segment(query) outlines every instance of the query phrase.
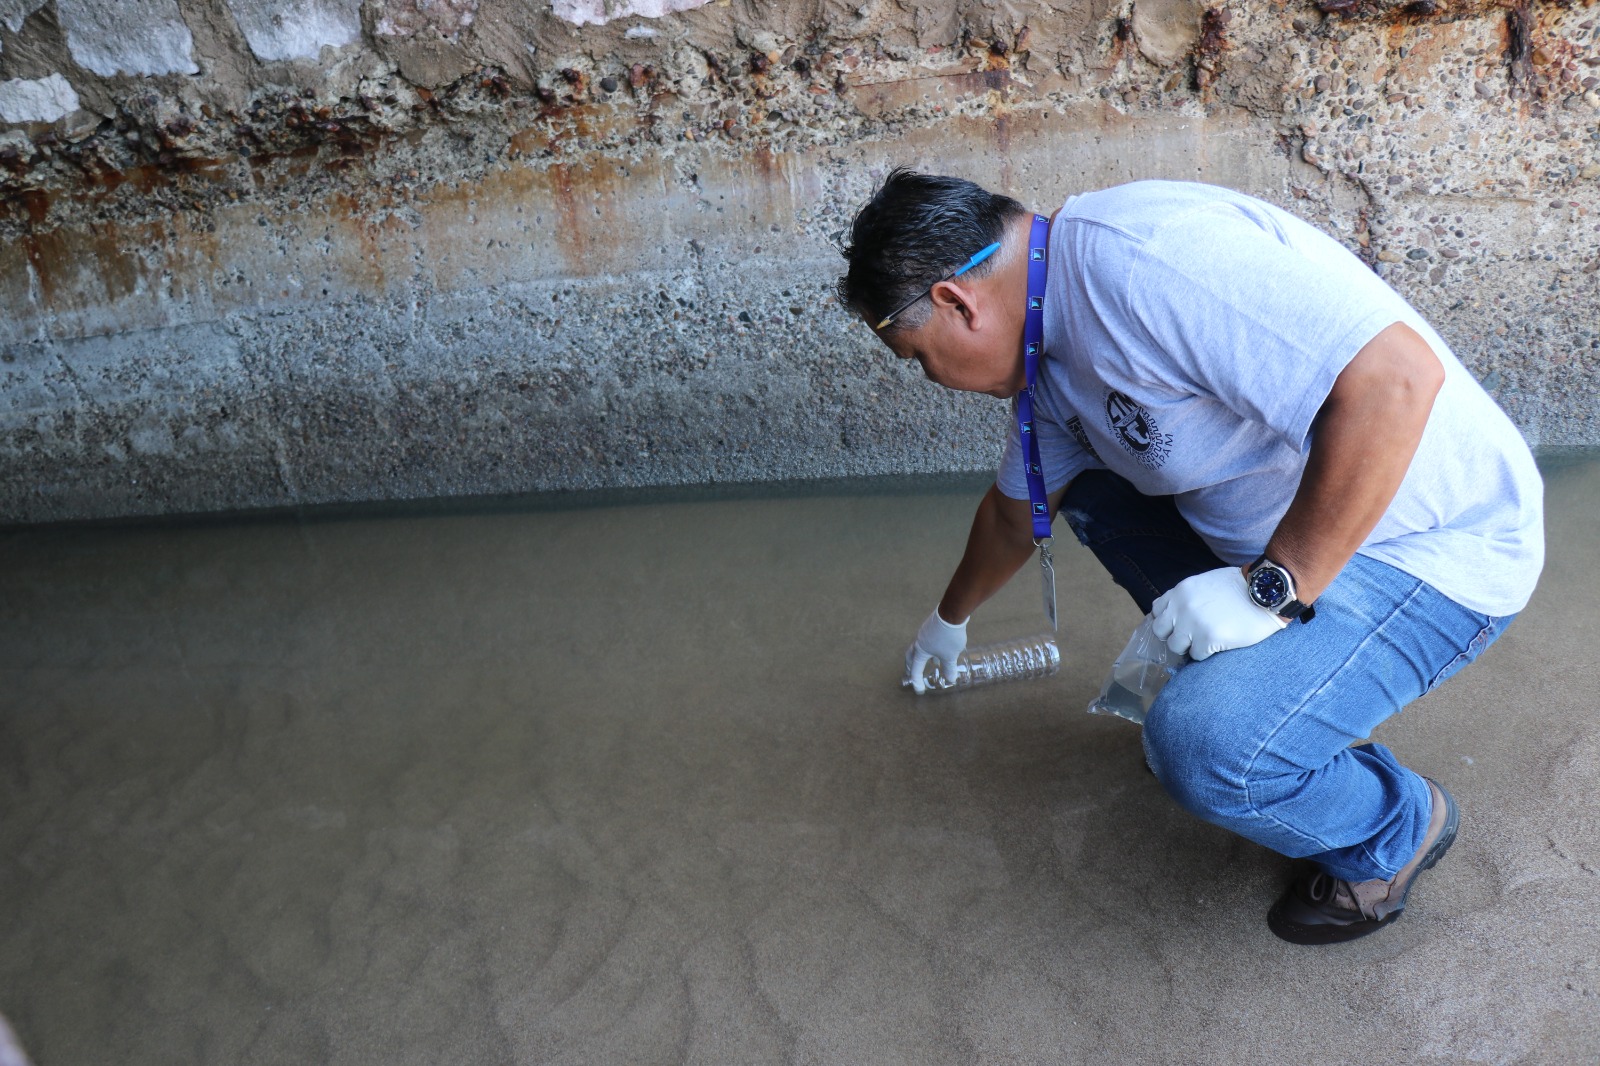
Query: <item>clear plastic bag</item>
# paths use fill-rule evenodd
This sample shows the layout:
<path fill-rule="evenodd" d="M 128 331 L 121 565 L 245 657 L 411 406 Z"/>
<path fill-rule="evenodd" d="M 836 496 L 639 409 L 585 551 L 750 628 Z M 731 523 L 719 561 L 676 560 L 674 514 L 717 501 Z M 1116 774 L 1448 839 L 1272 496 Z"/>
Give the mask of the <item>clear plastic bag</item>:
<path fill-rule="evenodd" d="M 1113 715 L 1141 725 L 1150 707 L 1165 684 L 1190 659 L 1172 653 L 1165 643 L 1154 635 L 1152 618 L 1147 615 L 1133 632 L 1125 648 L 1117 657 L 1100 693 L 1088 706 L 1089 713 Z"/>

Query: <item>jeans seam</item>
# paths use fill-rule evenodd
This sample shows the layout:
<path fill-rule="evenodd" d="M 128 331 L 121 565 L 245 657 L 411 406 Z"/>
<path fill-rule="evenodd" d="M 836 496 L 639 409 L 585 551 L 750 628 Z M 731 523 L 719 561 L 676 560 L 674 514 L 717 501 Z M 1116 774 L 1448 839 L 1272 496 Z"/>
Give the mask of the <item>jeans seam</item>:
<path fill-rule="evenodd" d="M 1470 657 L 1481 653 L 1486 642 L 1486 638 L 1495 626 L 1495 621 L 1491 618 L 1489 622 L 1482 627 L 1467 644 L 1465 648 L 1453 658 L 1433 676 L 1424 690 L 1424 694 L 1431 692 L 1441 683 L 1471 661 Z"/>
<path fill-rule="evenodd" d="M 1162 595 L 1163 590 L 1158 588 L 1136 561 L 1126 554 L 1117 553 L 1117 557 L 1128 564 L 1129 570 L 1132 574 L 1136 575 L 1143 584 L 1145 589 L 1151 593 L 1152 600 Z"/>
<path fill-rule="evenodd" d="M 1317 844 L 1322 851 L 1335 850 L 1331 844 L 1260 810 L 1250 787 L 1251 774 L 1260 757 L 1280 732 L 1337 677 L 1340 672 L 1367 646 L 1374 634 L 1378 633 L 1420 594 L 1425 585 L 1419 580 L 1409 592 L 1367 635 L 1350 653 L 1348 657 L 1294 707 L 1284 714 L 1280 722 L 1262 741 L 1244 769 L 1242 784 L 1252 815 L 1279 826 L 1288 831 Z"/>

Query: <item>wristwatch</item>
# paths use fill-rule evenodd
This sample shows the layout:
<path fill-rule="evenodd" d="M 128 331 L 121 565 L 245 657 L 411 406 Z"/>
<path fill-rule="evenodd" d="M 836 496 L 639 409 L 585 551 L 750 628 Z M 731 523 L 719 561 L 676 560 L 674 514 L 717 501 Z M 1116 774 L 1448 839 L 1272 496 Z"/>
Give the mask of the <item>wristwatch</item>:
<path fill-rule="evenodd" d="M 1293 578 L 1285 568 L 1271 561 L 1264 555 L 1249 566 L 1246 574 L 1247 590 L 1252 601 L 1259 606 L 1287 619 L 1299 619 L 1302 623 L 1309 622 L 1315 615 L 1314 606 L 1297 601 Z"/>

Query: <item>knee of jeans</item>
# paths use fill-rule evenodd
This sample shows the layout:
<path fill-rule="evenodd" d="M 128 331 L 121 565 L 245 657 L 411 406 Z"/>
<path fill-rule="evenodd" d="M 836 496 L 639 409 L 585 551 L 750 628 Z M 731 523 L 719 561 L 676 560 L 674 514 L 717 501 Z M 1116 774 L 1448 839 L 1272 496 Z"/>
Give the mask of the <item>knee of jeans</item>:
<path fill-rule="evenodd" d="M 1198 701 L 1168 698 L 1170 687 L 1155 702 L 1145 720 L 1143 737 L 1146 755 L 1152 769 L 1171 797 L 1190 812 L 1206 820 L 1246 813 L 1250 805 L 1249 770 L 1241 758 L 1242 744 L 1229 725 L 1230 717 L 1225 710 L 1209 706 Z"/>

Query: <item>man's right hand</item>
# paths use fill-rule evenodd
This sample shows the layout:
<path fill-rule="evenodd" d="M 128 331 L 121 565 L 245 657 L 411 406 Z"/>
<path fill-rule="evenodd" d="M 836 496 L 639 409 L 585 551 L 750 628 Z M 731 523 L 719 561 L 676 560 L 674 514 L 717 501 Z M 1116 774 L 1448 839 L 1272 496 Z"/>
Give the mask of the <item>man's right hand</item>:
<path fill-rule="evenodd" d="M 936 608 L 919 629 L 916 639 L 906 652 L 906 669 L 914 691 L 919 694 L 927 690 L 923 672 L 930 660 L 938 660 L 941 676 L 948 681 L 954 681 L 958 658 L 965 649 L 967 640 L 965 619 L 957 625 L 946 622 Z"/>

